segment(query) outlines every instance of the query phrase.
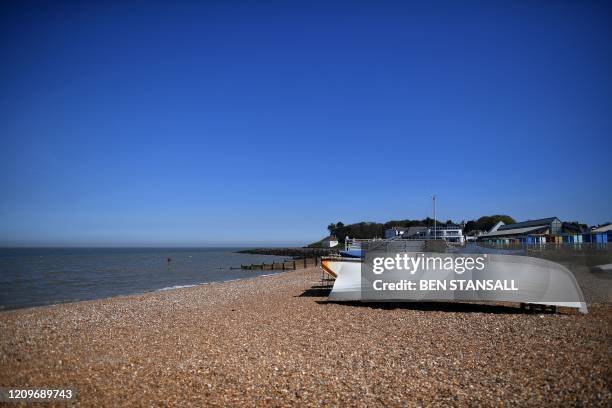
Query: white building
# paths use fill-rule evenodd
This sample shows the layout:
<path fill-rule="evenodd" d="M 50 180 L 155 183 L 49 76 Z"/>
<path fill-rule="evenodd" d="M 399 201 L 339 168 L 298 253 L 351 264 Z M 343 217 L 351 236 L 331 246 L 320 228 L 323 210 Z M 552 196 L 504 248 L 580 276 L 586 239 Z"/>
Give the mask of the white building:
<path fill-rule="evenodd" d="M 321 240 L 321 247 L 326 248 L 331 248 L 336 246 L 340 243 L 339 242 L 335 236 L 328 236 Z"/>
<path fill-rule="evenodd" d="M 398 236 L 402 236 L 408 229 L 408 227 L 391 227 L 393 228 L 385 229 L 384 232 L 384 238 L 387 239 L 393 238 Z"/>
<path fill-rule="evenodd" d="M 463 231 L 461 227 L 457 225 L 438 226 L 435 230 L 433 228 L 429 228 L 425 230 L 423 236 L 427 239 L 441 239 L 445 241 L 463 244 L 464 240 Z"/>
<path fill-rule="evenodd" d="M 426 227 L 418 226 L 413 226 L 409 227 L 394 227 L 387 229 L 385 229 L 384 234 L 384 239 L 390 239 L 396 237 L 400 237 L 405 239 L 408 238 L 413 238 L 422 232 L 426 230 Z"/>

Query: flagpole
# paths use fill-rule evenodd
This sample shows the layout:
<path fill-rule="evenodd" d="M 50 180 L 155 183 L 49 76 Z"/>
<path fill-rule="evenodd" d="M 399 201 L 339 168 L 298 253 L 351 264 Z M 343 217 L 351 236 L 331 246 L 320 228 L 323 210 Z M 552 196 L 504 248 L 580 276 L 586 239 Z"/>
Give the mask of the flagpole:
<path fill-rule="evenodd" d="M 434 194 L 432 198 L 433 198 L 433 209 L 434 227 L 434 240 L 438 239 L 437 238 L 437 231 L 436 212 L 436 195 Z"/>

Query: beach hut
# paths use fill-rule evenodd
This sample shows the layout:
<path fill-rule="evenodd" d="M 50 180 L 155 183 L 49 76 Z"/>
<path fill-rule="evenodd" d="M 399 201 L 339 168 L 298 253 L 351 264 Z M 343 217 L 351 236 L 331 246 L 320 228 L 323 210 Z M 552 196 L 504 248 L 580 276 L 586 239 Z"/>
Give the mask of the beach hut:
<path fill-rule="evenodd" d="M 612 224 L 608 224 L 608 225 L 591 230 L 590 235 L 589 233 L 591 242 L 599 244 L 607 244 L 611 242 L 612 228 Z"/>

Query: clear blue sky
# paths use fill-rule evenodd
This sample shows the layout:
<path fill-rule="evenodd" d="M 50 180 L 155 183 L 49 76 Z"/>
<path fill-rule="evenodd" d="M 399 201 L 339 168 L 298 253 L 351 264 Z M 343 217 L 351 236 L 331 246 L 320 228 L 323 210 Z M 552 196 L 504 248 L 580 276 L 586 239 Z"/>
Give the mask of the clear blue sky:
<path fill-rule="evenodd" d="M 439 194 L 439 219 L 467 220 L 487 214 L 506 213 L 519 220 L 549 216 L 593 224 L 612 220 L 610 161 L 612 130 L 612 7 L 610 2 L 562 1 L 452 2 L 211 2 L 58 2 L 2 1 L 0 13 L 0 245 L 127 245 L 302 244 L 322 237 L 329 222 L 381 221 L 431 216 L 431 193 Z"/>

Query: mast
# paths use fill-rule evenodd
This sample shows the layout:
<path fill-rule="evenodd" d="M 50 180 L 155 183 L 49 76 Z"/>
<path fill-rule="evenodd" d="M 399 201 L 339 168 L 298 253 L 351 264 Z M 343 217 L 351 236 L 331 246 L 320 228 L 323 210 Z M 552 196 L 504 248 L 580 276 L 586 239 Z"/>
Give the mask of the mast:
<path fill-rule="evenodd" d="M 437 238 L 437 231 L 436 212 L 436 199 L 437 197 L 435 193 L 432 198 L 433 200 L 433 209 L 434 227 L 434 240 L 438 239 Z"/>

